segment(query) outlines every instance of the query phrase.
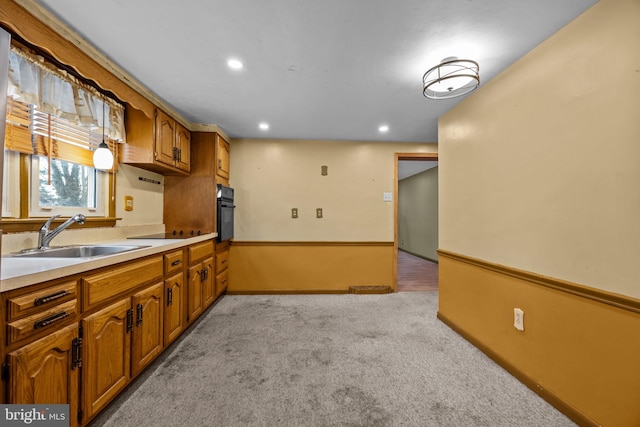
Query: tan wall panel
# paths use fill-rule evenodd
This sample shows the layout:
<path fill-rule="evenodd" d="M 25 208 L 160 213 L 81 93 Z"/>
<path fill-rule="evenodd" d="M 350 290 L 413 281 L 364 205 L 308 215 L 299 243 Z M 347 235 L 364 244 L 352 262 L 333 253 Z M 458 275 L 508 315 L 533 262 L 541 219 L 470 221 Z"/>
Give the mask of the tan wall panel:
<path fill-rule="evenodd" d="M 234 242 L 230 247 L 229 276 L 228 293 L 257 292 L 347 292 L 350 286 L 383 285 L 393 287 L 393 243 L 365 243 L 361 244 L 319 243 L 262 243 Z"/>
<path fill-rule="evenodd" d="M 640 298 L 640 264 L 636 261 L 640 250 L 640 166 L 640 128 L 638 119 L 640 114 L 640 2 L 636 0 L 601 0 L 553 36 L 534 49 L 443 116 L 439 121 L 440 225 L 439 248 L 630 296 Z"/>
<path fill-rule="evenodd" d="M 234 139 L 231 143 L 231 186 L 235 188 L 235 239 L 244 241 L 391 241 L 394 237 L 394 203 L 383 201 L 383 192 L 393 192 L 395 184 L 394 180 L 395 152 L 437 153 L 437 144 L 384 142 L 247 139 Z M 298 208 L 299 218 L 291 219 L 291 208 Z M 322 208 L 324 218 L 316 219 L 316 208 Z M 328 174 L 322 177 L 320 168 L 325 164 L 328 168 Z"/>
<path fill-rule="evenodd" d="M 439 313 L 470 337 L 471 342 L 479 342 L 553 396 L 595 422 L 607 426 L 625 426 L 640 425 L 640 413 L 636 404 L 640 399 L 640 371 L 637 364 L 640 359 L 640 313 L 554 289 L 511 275 L 509 269 L 504 273 L 453 259 L 440 253 Z M 516 306 L 524 311 L 525 332 L 515 330 L 513 310 Z M 638 301 L 630 300 L 631 305 L 637 306 Z"/>

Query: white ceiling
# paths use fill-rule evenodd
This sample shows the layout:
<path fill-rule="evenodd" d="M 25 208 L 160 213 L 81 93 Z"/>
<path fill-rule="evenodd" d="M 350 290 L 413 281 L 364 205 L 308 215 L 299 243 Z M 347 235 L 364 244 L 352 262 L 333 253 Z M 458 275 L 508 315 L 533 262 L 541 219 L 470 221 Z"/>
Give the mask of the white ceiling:
<path fill-rule="evenodd" d="M 437 118 L 463 99 L 436 101 L 423 98 L 421 85 L 423 72 L 446 57 L 453 56 L 476 60 L 480 66 L 481 86 L 596 2 L 591 0 L 182 0 L 36 0 L 151 91 L 190 123 L 216 124 L 231 137 L 437 142 Z M 247 65 L 240 72 L 229 69 L 226 64 L 232 56 Z M 269 131 L 259 130 L 258 124 L 263 121 L 270 123 Z M 377 128 L 384 123 L 390 127 L 388 133 L 380 133 Z"/>

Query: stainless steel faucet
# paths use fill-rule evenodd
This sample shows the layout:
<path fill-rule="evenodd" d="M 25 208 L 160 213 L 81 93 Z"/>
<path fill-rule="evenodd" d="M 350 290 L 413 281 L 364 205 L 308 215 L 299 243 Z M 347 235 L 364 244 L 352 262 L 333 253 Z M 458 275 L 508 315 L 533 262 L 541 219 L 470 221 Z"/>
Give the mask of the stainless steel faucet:
<path fill-rule="evenodd" d="M 39 231 L 38 249 L 48 249 L 51 241 L 55 237 L 67 228 L 74 223 L 84 224 L 86 217 L 81 214 L 76 214 L 63 223 L 53 230 L 49 231 L 50 224 L 61 215 L 55 215 L 48 219 L 42 226 Z"/>

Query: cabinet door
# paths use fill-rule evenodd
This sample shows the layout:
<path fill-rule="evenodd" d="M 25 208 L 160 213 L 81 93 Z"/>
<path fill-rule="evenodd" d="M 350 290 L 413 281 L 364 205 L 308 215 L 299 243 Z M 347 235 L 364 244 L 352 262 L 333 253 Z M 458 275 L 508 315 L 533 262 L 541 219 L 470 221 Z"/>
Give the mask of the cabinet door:
<path fill-rule="evenodd" d="M 187 298 L 188 302 L 187 307 L 187 322 L 191 322 L 197 318 L 203 310 L 202 289 L 202 283 L 201 275 L 202 263 L 195 264 L 189 268 L 188 281 Z"/>
<path fill-rule="evenodd" d="M 190 156 L 191 136 L 189 131 L 184 127 L 178 123 L 176 123 L 176 137 L 175 146 L 176 146 L 178 155 L 176 161 L 176 167 L 187 172 L 191 171 L 190 170 Z"/>
<path fill-rule="evenodd" d="M 166 346 L 176 338 L 183 331 L 184 307 L 184 294 L 183 273 L 179 273 L 165 280 L 165 292 L 164 323 L 163 327 L 164 333 L 164 345 Z"/>
<path fill-rule="evenodd" d="M 14 404 L 69 404 L 70 426 L 77 426 L 77 419 L 79 395 L 78 376 L 79 368 L 73 365 L 74 340 L 78 338 L 78 324 L 75 323 L 8 354 L 9 373 L 8 398 L 7 403 Z"/>
<path fill-rule="evenodd" d="M 217 142 L 217 168 L 216 172 L 219 176 L 228 180 L 230 176 L 230 150 L 229 143 L 219 136 L 217 134 L 216 138 Z"/>
<path fill-rule="evenodd" d="M 216 296 L 215 287 L 215 281 L 214 258 L 210 257 L 202 262 L 202 269 L 201 273 L 203 293 L 203 303 L 205 308 L 212 304 L 214 301 Z"/>
<path fill-rule="evenodd" d="M 82 321 L 84 337 L 83 344 L 83 353 L 82 402 L 84 415 L 89 418 L 99 411 L 127 385 L 130 377 L 130 337 L 128 329 L 127 315 L 132 316 L 131 305 L 131 298 L 128 297 L 109 306 L 87 317 Z"/>
<path fill-rule="evenodd" d="M 169 165 L 174 166 L 175 156 L 174 158 L 175 136 L 175 121 L 170 116 L 159 110 L 156 111 L 155 134 L 155 157 L 156 161 Z"/>
<path fill-rule="evenodd" d="M 132 344 L 132 376 L 136 375 L 145 367 L 162 351 L 163 345 L 163 302 L 164 284 L 160 282 L 133 295 L 133 307 L 135 311 L 135 325 L 133 329 Z"/>

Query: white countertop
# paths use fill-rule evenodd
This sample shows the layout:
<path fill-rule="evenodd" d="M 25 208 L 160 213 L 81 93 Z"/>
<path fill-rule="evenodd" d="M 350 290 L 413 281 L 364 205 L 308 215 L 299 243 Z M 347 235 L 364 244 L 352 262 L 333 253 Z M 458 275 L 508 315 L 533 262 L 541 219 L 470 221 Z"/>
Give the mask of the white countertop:
<path fill-rule="evenodd" d="M 90 245 L 143 245 L 147 247 L 110 255 L 87 258 L 39 258 L 2 256 L 0 267 L 0 292 L 3 292 L 72 275 L 115 264 L 120 263 L 186 246 L 191 244 L 213 239 L 217 236 L 216 232 L 184 239 L 137 239 L 133 238 L 98 242 L 91 242 Z"/>

